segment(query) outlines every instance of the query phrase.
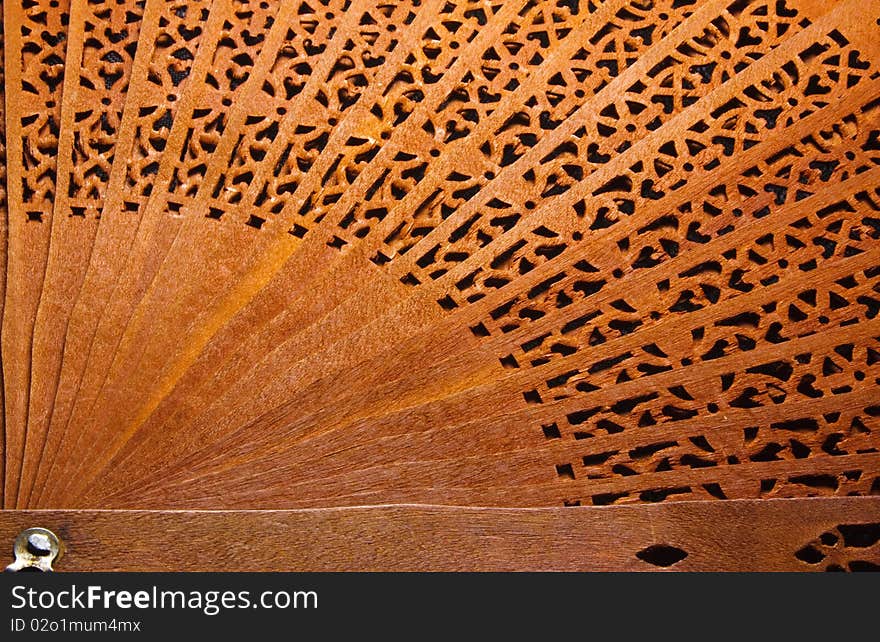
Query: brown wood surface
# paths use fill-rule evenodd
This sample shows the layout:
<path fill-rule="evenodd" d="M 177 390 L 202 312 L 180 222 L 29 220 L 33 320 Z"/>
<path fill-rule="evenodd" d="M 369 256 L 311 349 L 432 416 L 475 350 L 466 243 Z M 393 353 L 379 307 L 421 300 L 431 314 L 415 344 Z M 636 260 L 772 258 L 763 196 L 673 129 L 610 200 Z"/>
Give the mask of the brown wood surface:
<path fill-rule="evenodd" d="M 408 505 L 292 511 L 0 511 L 0 543 L 6 542 L 10 556 L 13 539 L 24 527 L 49 527 L 62 538 L 67 550 L 55 569 L 61 571 L 542 571 L 646 571 L 666 568 L 684 571 L 824 571 L 830 566 L 880 569 L 880 498 L 811 498 L 767 501 L 686 502 L 640 506 L 527 509 L 466 508 Z"/>
<path fill-rule="evenodd" d="M 2 336 L 5 431 L 4 454 L 4 506 L 17 494 L 20 473 L 27 436 L 26 432 L 33 326 L 36 318 L 46 267 L 55 189 L 54 177 L 57 166 L 58 125 L 61 112 L 61 85 L 48 81 L 62 78 L 70 2 L 46 0 L 27 4 L 8 2 L 3 5 L 6 139 L 7 159 L 6 169 L 7 207 L 6 289 L 2 320 Z"/>
<path fill-rule="evenodd" d="M 55 391 L 64 351 L 58 347 L 63 345 L 69 317 L 76 302 L 91 255 L 113 158 L 123 109 L 128 93 L 144 8 L 144 0 L 125 0 L 109 7 L 84 0 L 73 0 L 70 4 L 69 36 L 65 56 L 58 148 L 57 179 L 45 276 L 33 329 L 27 437 L 16 498 L 18 505 L 26 503 L 36 471 L 41 464 L 49 422 L 54 409 Z"/>
<path fill-rule="evenodd" d="M 309 486 L 310 501 L 340 503 L 360 491 L 402 497 L 394 475 L 409 463 L 454 460 L 426 483 L 419 472 L 405 482 L 407 489 L 460 488 L 473 482 L 502 489 L 509 480 L 490 467 L 464 478 L 458 473 L 487 452 L 503 463 L 504 452 L 530 453 L 543 427 L 584 405 L 611 406 L 628 395 L 686 386 L 691 398 L 663 399 L 617 419 L 606 407 L 588 436 L 605 436 L 601 418 L 628 424 L 618 444 L 627 449 L 652 445 L 628 439 L 644 412 L 657 422 L 667 405 L 687 405 L 706 426 L 721 427 L 731 405 L 751 386 L 778 411 L 777 422 L 793 418 L 775 396 L 780 385 L 759 368 L 784 354 L 792 362 L 809 350 L 814 365 L 795 367 L 808 379 L 841 343 L 869 338 L 876 295 L 876 233 L 871 231 L 872 201 L 857 200 L 877 185 L 872 137 L 876 130 L 876 25 L 864 23 L 853 0 L 837 3 L 793 2 L 793 14 L 777 5 L 706 3 L 666 25 L 657 13 L 640 18 L 657 28 L 657 42 L 593 95 L 510 169 L 431 232 L 431 238 L 456 249 L 451 227 L 483 206 L 490 193 L 523 201 L 529 193 L 517 177 L 531 169 L 549 172 L 564 160 L 543 161 L 546 155 L 581 126 L 611 160 L 594 165 L 583 148 L 576 155 L 585 175 L 564 194 L 544 199 L 514 227 L 483 248 L 465 247 L 468 260 L 412 291 L 399 282 L 419 254 L 415 249 L 382 273 L 369 256 L 384 245 L 374 233 L 338 262 L 320 235 L 306 240 L 322 251 L 308 262 L 240 309 L 249 323 L 227 325 L 187 377 L 182 366 L 220 326 L 193 322 L 193 314 L 213 315 L 196 262 L 226 276 L 225 261 L 248 261 L 249 252 L 201 218 L 186 220 L 219 255 L 204 261 L 198 239 L 181 236 L 165 267 L 180 265 L 151 286 L 150 298 L 126 330 L 124 315 L 100 320 L 123 342 L 101 344 L 100 354 L 117 362 L 104 382 L 105 365 L 89 368 L 77 403 L 82 412 L 46 449 L 55 466 L 41 464 L 29 506 L 106 506 L 107 495 L 128 496 L 113 507 L 291 507 L 304 498 L 295 485 Z M 682 48 L 694 52 L 676 64 L 682 74 L 726 55 L 738 73 L 717 76 L 707 85 L 688 75 L 667 113 L 645 95 L 639 98 L 663 126 L 649 131 L 645 115 L 629 114 L 607 136 L 594 119 L 609 106 L 622 113 L 631 86 L 652 85 L 652 67 Z M 483 299 L 464 302 L 453 279 L 495 263 L 508 243 L 528 238 L 544 227 L 568 249 L 524 274 L 505 267 L 506 287 L 475 285 Z M 571 215 L 578 198 L 604 203 L 602 187 L 618 173 L 632 181 L 633 212 L 611 227 L 593 229 Z M 580 296 L 570 274 L 559 291 L 575 303 L 552 305 L 553 294 L 531 296 L 531 289 L 580 260 L 592 261 L 607 284 L 595 297 Z M 831 231 L 837 250 L 823 253 L 818 228 L 800 232 L 796 224 L 839 198 L 850 198 L 854 208 Z M 753 51 L 738 44 L 739 27 L 701 49 L 703 31 L 723 14 L 730 25 L 766 30 L 769 10 L 773 26 Z M 827 395 L 849 386 L 869 396 L 877 378 L 848 366 L 845 372 L 822 373 Z M 809 458 L 786 453 L 791 476 L 812 475 L 827 462 L 813 463 L 830 434 L 808 438 Z M 874 432 L 846 452 L 857 456 L 860 492 L 872 489 Z M 369 441 L 415 434 L 420 450 L 384 448 L 360 460 L 348 456 Z M 564 56 L 541 66 L 528 90 L 509 95 L 506 108 L 550 82 L 550 70 L 571 62 Z M 637 268 L 639 249 L 671 242 L 677 247 L 650 269 Z M 694 264 L 732 253 L 717 277 L 682 278 Z M 802 319 L 790 311 L 794 295 L 821 288 L 818 305 Z M 725 469 L 723 483 L 756 485 L 769 478 L 739 478 L 764 471 L 762 466 Z M 701 297 L 697 310 L 676 310 L 677 296 L 703 288 L 719 292 L 717 301 Z M 596 307 L 601 314 L 593 327 L 563 337 L 565 325 Z M 682 212 L 675 231 L 643 232 L 668 210 Z M 599 454 L 584 443 L 581 458 L 548 462 L 533 459 L 552 479 L 555 466 L 580 466 L 576 460 Z M 393 133 L 389 149 L 417 149 L 422 139 L 406 142 L 413 120 Z M 559 340 L 571 354 L 524 346 L 543 333 Z M 706 215 L 704 197 L 719 185 L 734 197 L 717 200 L 721 214 Z M 814 394 L 795 377 L 786 387 L 787 401 Z M 727 372 L 737 372 L 736 391 L 722 400 L 719 382 Z M 339 451 L 319 463 L 309 455 L 329 439 Z M 455 186 L 433 167 L 426 182 L 454 193 Z M 769 228 L 775 233 L 771 258 L 749 259 L 766 249 L 762 237 Z M 424 431 L 451 437 L 440 450 L 421 438 Z M 847 295 L 851 306 L 830 308 L 825 292 Z M 112 303 L 117 311 L 139 305 L 135 291 Z M 555 503 L 562 486 L 542 500 L 526 488 L 520 494 L 540 504 Z M 729 131 L 737 133 L 735 154 L 716 141 Z M 715 344 L 728 345 L 722 359 L 701 363 Z M 754 284 L 748 294 L 730 285 L 732 273 Z M 293 243 L 284 230 L 269 225 L 250 240 L 280 234 Z M 788 343 L 780 347 L 769 329 L 780 322 Z M 447 294 L 460 300 L 454 312 L 436 305 Z M 237 293 L 231 275 L 210 285 Z M 516 305 L 497 320 L 490 313 L 505 301 Z M 747 412 L 730 433 L 753 429 Z M 624 333 L 613 328 L 636 318 L 639 329 Z M 144 276 L 137 261 L 128 267 L 132 283 Z M 789 439 L 769 439 L 771 448 L 790 449 Z M 478 339 L 471 330 L 480 322 L 492 329 Z M 689 238 L 692 224 L 707 238 L 698 243 Z M 744 104 L 735 119 L 726 108 L 732 101 Z M 326 218 L 322 235 L 342 233 Z M 400 203 L 389 220 L 413 213 Z M 790 85 L 773 81 L 796 67 Z M 840 280 L 856 280 L 853 293 L 843 292 Z M 578 22 L 584 34 L 604 23 Z M 586 429 L 562 427 L 565 440 Z M 755 115 L 778 108 L 774 122 Z M 595 344 L 589 331 L 594 329 L 609 339 Z M 724 323 L 735 314 L 748 314 L 746 322 Z M 628 170 L 649 160 L 659 169 Z M 830 173 L 814 169 L 815 162 L 834 165 Z M 518 325 L 509 336 L 498 330 L 501 324 Z M 564 387 L 552 381 L 576 370 Z M 527 322 L 523 311 L 547 313 Z M 321 479 L 336 476 L 324 495 Z M 143 247 L 146 263 L 160 261 Z M 814 137 L 831 142 L 817 151 Z M 389 470 L 377 473 L 376 455 Z M 624 355 L 622 364 L 597 368 Z"/>
<path fill-rule="evenodd" d="M 29 525 L 53 528 L 68 545 L 58 570 L 876 570 L 880 567 L 880 16 L 880 0 L 424 0 L 279 2 L 224 0 L 36 0 L 4 7 L 4 112 L 10 188 L 3 247 L 0 505 L 0 546 Z"/>
<path fill-rule="evenodd" d="M 0 57 L 0 115 L 0 264 L 5 266 L 7 259 L 8 215 L 7 193 L 6 184 L 6 168 L 7 152 L 6 147 L 5 92 L 5 40 L 3 36 L 3 26 L 0 25 Z M 0 506 L 4 506 L 3 499 L 5 488 L 5 409 L 0 414 L 0 448 L 3 452 L 3 457 L 0 457 Z M 5 269 L 0 272 L 0 320 L 2 320 L 3 310 L 5 304 L 6 274 Z M 0 409 L 4 408 L 4 402 L 5 388 L 2 380 L 3 374 L 2 363 L 0 363 Z M 0 341 L 0 361 L 2 361 L 2 341 Z M 0 16 L 5 15 L 0 2 Z"/>

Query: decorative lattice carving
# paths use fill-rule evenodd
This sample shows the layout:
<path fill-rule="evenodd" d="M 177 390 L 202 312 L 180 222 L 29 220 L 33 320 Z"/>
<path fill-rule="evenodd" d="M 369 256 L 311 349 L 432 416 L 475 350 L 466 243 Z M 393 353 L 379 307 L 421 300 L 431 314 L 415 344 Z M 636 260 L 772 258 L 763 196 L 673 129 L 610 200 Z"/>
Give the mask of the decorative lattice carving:
<path fill-rule="evenodd" d="M 4 32 L 7 218 L 8 222 L 5 302 L 3 312 L 2 348 L 4 384 L 6 473 L 4 483 L 4 498 L 16 495 L 19 481 L 18 470 L 25 444 L 33 327 L 42 290 L 56 188 L 58 145 L 61 117 L 61 99 L 70 1 L 66 0 L 29 0 L 22 4 L 4 3 Z"/>
<path fill-rule="evenodd" d="M 61 216 L 97 216 L 101 211 L 114 157 L 124 105 L 129 88 L 146 0 L 135 0 L 122 3 L 111 1 L 86 2 L 77 0 L 72 15 L 77 22 L 71 25 L 71 37 L 67 52 L 69 77 L 65 76 L 62 122 L 62 134 L 59 147 L 60 171 L 58 181 L 60 192 L 56 198 L 56 208 Z"/>
<path fill-rule="evenodd" d="M 280 210 L 288 196 L 296 189 L 301 173 L 307 172 L 326 145 L 331 132 L 359 101 L 363 93 L 372 88 L 375 77 L 388 69 L 385 65 L 393 52 L 404 48 L 398 30 L 408 28 L 416 19 L 418 6 L 407 1 L 374 6 L 359 4 L 341 10 L 352 12 L 351 25 L 342 33 L 333 33 L 333 46 L 306 82 L 301 81 L 304 71 L 315 65 L 307 50 L 305 59 L 299 53 L 294 38 L 279 51 L 269 79 L 260 89 L 256 98 L 264 105 L 278 104 L 274 110 L 250 115 L 239 132 L 227 166 L 210 188 L 211 196 L 219 201 L 216 213 L 208 212 L 208 216 L 221 217 L 224 209 L 231 205 L 246 205 L 248 209 L 241 212 L 249 225 L 260 228 L 267 217 L 253 214 L 269 202 L 268 211 Z M 450 13 L 461 11 L 462 5 L 448 4 Z M 313 56 L 326 53 L 316 50 Z"/>
<path fill-rule="evenodd" d="M 827 572 L 844 571 L 880 571 L 880 523 L 860 523 L 858 524 L 840 524 L 830 530 L 825 532 L 796 552 L 795 556 L 800 562 L 812 566 L 820 566 Z"/>
<path fill-rule="evenodd" d="M 122 162 L 126 209 L 134 208 L 152 193 L 153 181 L 150 177 L 156 173 L 178 110 L 180 94 L 185 92 L 204 33 L 219 21 L 218 12 L 212 14 L 212 3 L 207 1 L 162 3 L 157 29 L 153 31 L 148 51 L 149 58 L 146 68 L 146 82 L 138 82 L 137 102 L 125 106 L 133 118 L 133 141 Z M 224 7 L 229 3 L 221 2 L 219 6 Z"/>
<path fill-rule="evenodd" d="M 14 128 L 7 128 L 9 138 L 14 137 L 20 152 L 10 158 L 10 168 L 17 173 L 9 178 L 20 195 L 13 206 L 30 221 L 40 222 L 50 215 L 55 195 L 56 167 L 61 106 L 61 87 L 67 38 L 67 13 L 63 11 L 57 1 L 31 2 L 21 10 L 6 9 L 12 19 L 5 22 L 18 32 L 13 44 L 18 57 L 11 61 L 15 68 L 18 84 L 10 102 L 14 109 L 6 109 Z"/>
<path fill-rule="evenodd" d="M 878 539 L 873 496 L 880 495 L 880 78 L 878 0 L 384 0 L 69 0 L 31 0 L 4 8 L 5 165 L 0 170 L 9 219 L 2 337 L 4 397 L 3 503 L 5 507 L 298 508 L 400 503 L 509 507 L 555 507 L 558 514 L 642 514 L 653 528 L 628 537 L 620 553 L 625 568 L 686 570 L 706 567 L 705 547 L 670 527 L 682 501 L 705 519 L 722 514 L 790 516 L 806 497 L 823 510 L 758 552 L 782 569 L 876 571 Z"/>

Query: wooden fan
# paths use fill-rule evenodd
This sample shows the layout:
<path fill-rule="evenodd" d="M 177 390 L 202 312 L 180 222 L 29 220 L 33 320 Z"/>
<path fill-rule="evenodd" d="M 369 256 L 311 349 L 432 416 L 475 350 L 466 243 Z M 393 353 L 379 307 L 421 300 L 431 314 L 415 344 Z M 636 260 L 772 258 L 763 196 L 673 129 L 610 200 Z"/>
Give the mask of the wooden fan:
<path fill-rule="evenodd" d="M 219 560 L 188 561 L 192 569 L 681 569 L 876 570 L 880 563 L 880 3 L 874 0 L 406 0 L 378 3 L 361 0 L 33 0 L 4 7 L 7 236 L 2 342 L 4 419 L 3 496 L 0 535 L 11 537 L 35 520 L 61 530 L 78 556 L 67 568 L 160 569 L 180 565 L 180 539 L 230 551 Z M 251 543 L 275 531 L 298 532 L 297 554 L 253 554 Z"/>

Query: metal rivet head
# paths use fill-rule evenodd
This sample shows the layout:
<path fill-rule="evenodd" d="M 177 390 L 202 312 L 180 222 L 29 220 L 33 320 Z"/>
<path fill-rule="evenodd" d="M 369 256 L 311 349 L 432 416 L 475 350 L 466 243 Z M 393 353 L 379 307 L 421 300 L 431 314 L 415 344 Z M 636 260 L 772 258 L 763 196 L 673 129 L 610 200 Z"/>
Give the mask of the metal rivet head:
<path fill-rule="evenodd" d="M 17 537 L 14 544 L 14 562 L 5 568 L 7 572 L 17 572 L 26 570 L 48 572 L 53 571 L 52 564 L 60 558 L 62 553 L 62 547 L 61 540 L 50 530 L 43 528 L 28 528 L 20 533 Z"/>

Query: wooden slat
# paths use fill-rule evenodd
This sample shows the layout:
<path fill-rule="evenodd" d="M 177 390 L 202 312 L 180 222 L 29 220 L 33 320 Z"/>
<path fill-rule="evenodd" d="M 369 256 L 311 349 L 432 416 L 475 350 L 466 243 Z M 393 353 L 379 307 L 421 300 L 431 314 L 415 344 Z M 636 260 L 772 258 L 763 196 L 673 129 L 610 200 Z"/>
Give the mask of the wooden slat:
<path fill-rule="evenodd" d="M 568 571 L 653 570 L 663 569 L 639 558 L 636 553 L 652 546 L 673 546 L 688 555 L 669 569 L 695 571 L 789 571 L 824 570 L 833 563 L 846 568 L 852 561 L 880 566 L 880 525 L 880 498 L 820 498 L 752 501 L 686 502 L 633 506 L 520 509 L 464 508 L 410 505 L 287 511 L 108 511 L 94 510 L 0 511 L 0 541 L 7 543 L 7 556 L 17 533 L 28 526 L 50 527 L 63 538 L 67 552 L 55 568 L 60 571 L 503 571 L 549 570 Z M 795 554 L 809 544 L 824 558 L 814 565 L 800 560 Z"/>

